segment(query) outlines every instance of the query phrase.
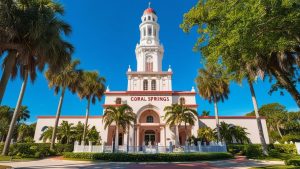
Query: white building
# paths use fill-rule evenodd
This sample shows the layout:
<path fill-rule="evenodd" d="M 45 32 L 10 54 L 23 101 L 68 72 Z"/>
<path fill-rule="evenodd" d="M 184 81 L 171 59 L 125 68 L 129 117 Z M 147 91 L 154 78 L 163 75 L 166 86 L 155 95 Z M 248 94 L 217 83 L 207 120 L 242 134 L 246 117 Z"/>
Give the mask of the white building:
<path fill-rule="evenodd" d="M 122 104 L 127 104 L 132 107 L 137 116 L 137 123 L 135 127 L 131 127 L 129 131 L 129 135 L 121 130 L 119 134 L 120 138 L 119 145 L 127 144 L 129 140 L 129 146 L 141 146 L 145 144 L 158 144 L 161 146 L 168 146 L 170 141 L 174 142 L 175 138 L 174 129 L 166 125 L 163 117 L 165 112 L 163 111 L 164 107 L 172 104 L 179 103 L 191 108 L 197 109 L 197 106 L 195 97 L 196 93 L 193 87 L 190 91 L 172 91 L 172 71 L 170 66 L 165 72 L 162 67 L 162 62 L 164 54 L 164 47 L 161 45 L 159 37 L 160 27 L 158 23 L 158 18 L 155 11 L 149 7 L 144 12 L 139 26 L 140 32 L 140 41 L 136 46 L 137 71 L 133 71 L 129 66 L 127 73 L 128 81 L 127 91 L 110 91 L 107 89 L 106 94 L 104 108 L 108 106 L 118 106 Z M 252 143 L 260 143 L 256 119 L 254 117 L 234 116 L 229 117 L 220 117 L 220 121 L 237 125 L 247 128 L 248 135 Z M 185 127 L 181 126 L 179 129 L 179 137 L 180 144 L 185 144 L 188 135 L 192 135 L 197 136 L 198 127 L 207 126 L 215 129 L 215 119 L 212 115 L 208 117 L 199 117 L 198 125 Z M 89 126 L 95 126 L 100 133 L 102 140 L 107 145 L 112 145 L 115 134 L 115 125 L 108 127 L 105 131 L 101 116 L 89 117 Z M 38 117 L 35 135 L 35 142 L 41 142 L 40 137 L 45 127 L 54 125 L 55 116 L 41 116 Z M 84 123 L 84 116 L 61 116 L 59 124 L 63 121 L 67 121 L 76 125 L 79 121 Z M 267 144 L 269 142 L 265 119 L 261 119 Z"/>

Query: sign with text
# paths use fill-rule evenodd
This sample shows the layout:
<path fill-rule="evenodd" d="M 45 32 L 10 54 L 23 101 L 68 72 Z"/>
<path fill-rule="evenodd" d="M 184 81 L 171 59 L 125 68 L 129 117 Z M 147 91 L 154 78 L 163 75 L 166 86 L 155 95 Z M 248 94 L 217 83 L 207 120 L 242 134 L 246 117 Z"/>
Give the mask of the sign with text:
<path fill-rule="evenodd" d="M 131 97 L 131 99 L 129 100 L 134 101 L 170 101 L 170 98 L 165 96 L 160 97 L 158 96 L 146 96 L 148 97 L 142 96 L 134 96 L 136 97 Z"/>

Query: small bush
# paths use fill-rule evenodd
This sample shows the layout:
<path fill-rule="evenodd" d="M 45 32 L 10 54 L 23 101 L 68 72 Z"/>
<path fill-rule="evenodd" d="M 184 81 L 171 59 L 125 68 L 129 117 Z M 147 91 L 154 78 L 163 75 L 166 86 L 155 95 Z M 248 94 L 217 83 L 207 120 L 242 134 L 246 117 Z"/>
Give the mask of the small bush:
<path fill-rule="evenodd" d="M 228 153 L 181 153 L 159 154 L 136 154 L 114 153 L 73 153 L 67 152 L 69 153 L 64 153 L 64 158 L 78 159 L 89 160 L 102 160 L 106 161 L 123 162 L 163 162 L 161 161 L 168 162 L 191 161 L 213 160 L 226 159 L 232 158 L 232 155 Z"/>
<path fill-rule="evenodd" d="M 284 135 L 280 141 L 280 142 L 284 143 L 285 142 L 290 142 L 291 141 L 296 142 L 300 142 L 300 135 L 298 134 L 287 134 L 289 135 Z"/>
<path fill-rule="evenodd" d="M 246 156 L 251 158 L 252 157 L 260 157 L 264 155 L 262 153 L 262 149 L 261 145 L 255 144 L 249 144 L 245 149 L 245 154 Z"/>
<path fill-rule="evenodd" d="M 294 158 L 292 159 L 287 160 L 286 159 L 285 164 L 288 165 L 300 166 L 300 158 Z"/>
<path fill-rule="evenodd" d="M 297 152 L 295 144 L 274 144 L 274 149 L 278 150 L 280 153 L 295 154 L 297 154 Z"/>

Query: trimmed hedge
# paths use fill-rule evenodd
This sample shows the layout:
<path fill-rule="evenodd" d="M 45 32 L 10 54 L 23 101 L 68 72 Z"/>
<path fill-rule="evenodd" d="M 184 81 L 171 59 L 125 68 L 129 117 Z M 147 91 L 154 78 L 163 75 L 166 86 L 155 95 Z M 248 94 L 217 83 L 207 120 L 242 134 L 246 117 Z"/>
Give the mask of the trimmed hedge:
<path fill-rule="evenodd" d="M 295 144 L 274 144 L 274 149 L 279 151 L 281 153 L 293 154 L 297 154 L 297 152 Z"/>
<path fill-rule="evenodd" d="M 140 154 L 112 153 L 76 153 L 66 152 L 68 153 L 63 153 L 64 158 L 76 159 L 89 160 L 101 160 L 105 161 L 124 162 L 170 162 L 191 161 L 198 161 L 209 160 L 213 160 L 228 159 L 233 157 L 230 153 L 185 153 L 153 154 Z"/>
<path fill-rule="evenodd" d="M 55 150 L 53 151 L 50 150 L 50 143 L 15 143 L 17 144 L 13 144 L 10 146 L 9 155 L 12 156 L 18 156 L 24 158 L 41 158 L 53 155 L 60 155 L 64 152 L 72 152 L 73 150 L 73 145 L 69 144 L 56 144 L 55 146 Z M 3 144 L 0 144 L 0 150 L 2 153 L 3 148 Z"/>
<path fill-rule="evenodd" d="M 288 165 L 300 166 L 300 158 L 296 158 L 294 159 L 290 159 L 285 161 L 285 164 Z"/>

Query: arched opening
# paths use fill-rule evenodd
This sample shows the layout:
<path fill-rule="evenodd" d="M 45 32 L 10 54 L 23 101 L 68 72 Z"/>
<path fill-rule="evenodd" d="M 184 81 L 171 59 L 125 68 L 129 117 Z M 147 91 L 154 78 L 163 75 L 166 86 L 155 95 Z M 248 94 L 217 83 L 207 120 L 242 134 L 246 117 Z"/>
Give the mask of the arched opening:
<path fill-rule="evenodd" d="M 121 104 L 122 103 L 122 99 L 120 98 L 116 98 L 116 104 Z"/>
<path fill-rule="evenodd" d="M 185 104 L 185 98 L 181 97 L 179 100 L 180 104 L 183 105 Z"/>
<path fill-rule="evenodd" d="M 148 80 L 144 80 L 143 83 L 143 90 L 146 91 L 148 90 Z"/>
<path fill-rule="evenodd" d="M 148 72 L 152 72 L 153 70 L 153 61 L 152 56 L 147 56 L 146 61 L 146 71 Z"/>
<path fill-rule="evenodd" d="M 154 121 L 154 120 L 153 116 L 147 116 L 146 121 L 146 123 L 153 123 Z"/>
<path fill-rule="evenodd" d="M 156 80 L 152 80 L 151 83 L 151 90 L 154 90 L 152 91 L 156 90 Z"/>

